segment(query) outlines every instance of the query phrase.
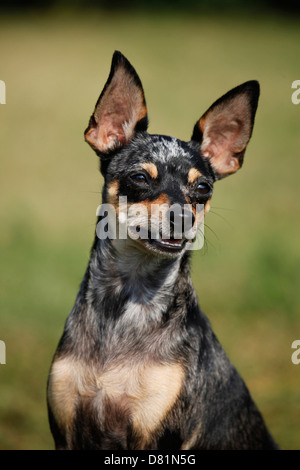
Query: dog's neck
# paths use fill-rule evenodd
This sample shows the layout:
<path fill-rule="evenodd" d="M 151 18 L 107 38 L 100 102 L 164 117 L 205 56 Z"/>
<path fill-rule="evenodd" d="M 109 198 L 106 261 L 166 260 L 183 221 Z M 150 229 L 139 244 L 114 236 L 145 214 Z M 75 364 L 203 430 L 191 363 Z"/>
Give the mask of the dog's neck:
<path fill-rule="evenodd" d="M 178 283 L 178 278 L 183 266 L 188 264 L 187 257 L 169 258 L 163 258 L 140 248 L 135 241 L 130 239 L 122 240 L 107 240 L 96 240 L 92 253 L 89 270 L 89 280 L 88 293 L 89 301 L 97 306 L 97 310 L 101 310 L 104 315 L 111 315 L 112 310 L 116 317 L 132 318 L 138 312 L 141 321 L 141 316 L 147 316 L 147 321 L 150 319 L 159 321 L 169 306 L 174 296 L 174 288 Z"/>
<path fill-rule="evenodd" d="M 144 360 L 164 357 L 167 348 L 172 356 L 173 350 L 178 352 L 184 340 L 183 335 L 177 336 L 178 326 L 187 314 L 187 297 L 191 307 L 196 308 L 197 300 L 189 274 L 189 256 L 186 252 L 181 258 L 162 258 L 140 250 L 130 242 L 116 246 L 109 239 L 101 240 L 96 238 L 87 271 L 81 286 L 73 311 L 67 320 L 66 329 L 75 354 L 88 360 L 99 359 L 99 352 L 101 348 L 101 363 L 103 367 L 111 362 L 112 358 L 131 357 L 136 354 Z"/>

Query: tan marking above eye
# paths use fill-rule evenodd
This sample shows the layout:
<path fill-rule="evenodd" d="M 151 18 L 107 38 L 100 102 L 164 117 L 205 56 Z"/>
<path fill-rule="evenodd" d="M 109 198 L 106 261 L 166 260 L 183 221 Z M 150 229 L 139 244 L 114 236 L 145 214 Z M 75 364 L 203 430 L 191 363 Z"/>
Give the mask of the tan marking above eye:
<path fill-rule="evenodd" d="M 142 164 L 141 167 L 146 170 L 153 179 L 157 178 L 158 174 L 158 170 L 155 164 L 151 162 L 146 162 Z"/>
<path fill-rule="evenodd" d="M 191 183 L 192 183 L 198 179 L 202 175 L 199 170 L 198 170 L 195 168 L 191 168 L 188 173 L 188 182 Z"/>

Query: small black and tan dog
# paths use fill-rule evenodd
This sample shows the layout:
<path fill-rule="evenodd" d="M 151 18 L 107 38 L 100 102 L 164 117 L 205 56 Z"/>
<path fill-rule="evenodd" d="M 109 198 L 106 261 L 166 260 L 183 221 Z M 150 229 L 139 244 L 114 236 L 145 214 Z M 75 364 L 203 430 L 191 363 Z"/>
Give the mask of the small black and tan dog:
<path fill-rule="evenodd" d="M 147 225 L 148 217 L 135 215 L 127 228 L 147 232 L 147 237 L 95 237 L 88 266 L 74 306 L 68 318 L 52 364 L 48 382 L 48 404 L 50 425 L 57 449 L 101 449 L 105 450 L 138 449 L 278 449 L 266 426 L 243 381 L 227 357 L 215 336 L 207 319 L 200 309 L 189 273 L 190 248 L 192 241 L 188 236 L 175 234 L 174 217 L 160 218 L 158 236 L 152 237 Z M 255 81 L 249 81 L 231 90 L 212 105 L 195 125 L 191 140 L 186 142 L 168 136 L 147 134 L 148 121 L 145 98 L 141 82 L 135 70 L 121 52 L 115 52 L 109 77 L 99 98 L 84 137 L 100 158 L 104 178 L 103 203 L 113 206 L 117 219 L 121 212 L 119 200 L 125 197 L 129 208 L 138 203 L 149 211 L 152 206 L 170 207 L 174 204 L 182 208 L 179 217 L 182 224 L 189 218 L 193 226 L 201 224 L 196 205 L 202 205 L 204 213 L 208 211 L 214 182 L 233 173 L 241 167 L 246 147 L 251 137 L 259 94 L 259 84 Z M 165 236 L 166 219 L 171 233 Z"/>

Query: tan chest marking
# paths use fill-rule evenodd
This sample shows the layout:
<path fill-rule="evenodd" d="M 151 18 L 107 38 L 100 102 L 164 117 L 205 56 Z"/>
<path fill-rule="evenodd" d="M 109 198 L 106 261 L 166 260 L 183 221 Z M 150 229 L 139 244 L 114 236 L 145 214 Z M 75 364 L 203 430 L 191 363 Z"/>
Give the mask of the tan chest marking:
<path fill-rule="evenodd" d="M 60 429 L 66 433 L 67 440 L 72 423 L 74 418 L 76 401 L 79 396 L 91 397 L 95 396 L 97 392 L 96 381 L 93 371 L 83 366 L 80 362 L 69 358 L 60 359 L 54 362 L 52 366 L 49 378 L 48 399 L 52 412 Z"/>
<path fill-rule="evenodd" d="M 160 424 L 174 404 L 181 390 L 184 374 L 182 367 L 178 364 L 169 365 L 155 364 L 138 365 L 126 363 L 112 367 L 98 376 L 94 370 L 70 358 L 65 358 L 54 362 L 50 376 L 48 393 L 49 401 L 52 411 L 59 426 L 68 435 L 74 417 L 77 398 L 94 398 L 97 407 L 97 395 L 101 390 L 99 397 L 103 397 L 103 392 L 108 399 L 121 408 L 125 407 L 129 412 L 130 419 L 134 428 L 143 438 L 141 445 L 146 444 L 149 436 Z"/>
<path fill-rule="evenodd" d="M 193 449 L 200 437 L 201 433 L 202 423 L 200 422 L 195 429 L 189 439 L 184 442 L 181 447 L 180 450 L 188 450 Z"/>
<path fill-rule="evenodd" d="M 130 410 L 131 419 L 134 429 L 144 436 L 145 440 L 160 424 L 174 404 L 181 390 L 184 374 L 182 367 L 178 364 L 169 365 L 155 364 L 135 367 L 121 366 L 107 371 L 100 376 L 98 382 L 98 387 L 103 388 L 109 398 L 115 401 L 122 400 L 123 406 L 127 406 Z"/>

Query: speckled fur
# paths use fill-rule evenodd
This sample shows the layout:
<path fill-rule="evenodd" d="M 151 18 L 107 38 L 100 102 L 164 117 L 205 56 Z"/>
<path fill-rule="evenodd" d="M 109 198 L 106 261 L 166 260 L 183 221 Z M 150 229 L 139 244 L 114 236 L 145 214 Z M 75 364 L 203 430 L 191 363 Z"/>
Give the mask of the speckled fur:
<path fill-rule="evenodd" d="M 48 384 L 48 404 L 50 425 L 57 449 L 103 449 L 107 450 L 160 449 L 174 450 L 221 449 L 276 449 L 277 445 L 266 428 L 263 420 L 244 383 L 217 340 L 206 317 L 200 309 L 190 276 L 188 242 L 180 252 L 170 256 L 132 240 L 100 240 L 96 235 L 88 265 L 73 308 L 66 321 L 65 327 L 52 363 Z M 103 202 L 116 201 L 119 196 L 126 196 L 129 204 L 138 202 L 146 204 L 157 201 L 163 195 L 165 200 L 182 205 L 188 201 L 191 207 L 197 202 L 209 204 L 214 182 L 235 171 L 242 163 L 245 149 L 251 135 L 258 98 L 258 83 L 249 82 L 233 90 L 216 102 L 195 125 L 192 138 L 188 143 L 168 136 L 148 134 L 145 98 L 141 83 L 135 71 L 122 54 L 115 52 L 111 72 L 85 133 L 86 139 L 99 156 L 104 177 Z M 151 163 L 152 175 L 147 175 L 147 185 L 140 187 L 129 179 L 131 174 L 143 171 Z M 199 197 L 197 189 L 201 182 L 208 191 Z M 239 107 L 237 115 L 230 118 L 233 112 L 236 96 Z M 228 121 L 224 128 L 222 115 L 224 109 Z"/>

